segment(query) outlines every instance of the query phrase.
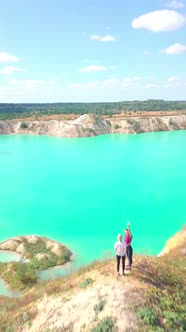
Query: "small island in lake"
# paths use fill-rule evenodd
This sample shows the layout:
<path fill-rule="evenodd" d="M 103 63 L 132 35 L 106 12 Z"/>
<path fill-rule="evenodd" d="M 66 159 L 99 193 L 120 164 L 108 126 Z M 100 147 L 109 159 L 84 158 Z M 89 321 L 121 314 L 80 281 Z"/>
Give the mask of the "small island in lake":
<path fill-rule="evenodd" d="M 72 254 L 68 248 L 58 242 L 51 240 L 47 238 L 35 235 L 31 235 L 29 236 L 24 236 L 14 237 L 0 243 L 0 251 L 10 251 L 20 255 L 20 261 L 18 262 L 0 263 L 0 277 L 6 281 L 13 289 L 24 289 L 26 286 L 31 285 L 36 282 L 38 278 L 37 271 L 44 270 L 56 266 L 60 266 L 68 262 Z"/>

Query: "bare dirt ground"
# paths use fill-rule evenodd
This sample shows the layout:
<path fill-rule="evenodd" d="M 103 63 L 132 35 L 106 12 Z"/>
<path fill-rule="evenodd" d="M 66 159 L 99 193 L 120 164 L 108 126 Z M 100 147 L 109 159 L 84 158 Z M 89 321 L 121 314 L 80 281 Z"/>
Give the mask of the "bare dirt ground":
<path fill-rule="evenodd" d="M 36 303 L 36 309 L 38 313 L 32 323 L 32 327 L 26 327 L 20 330 L 21 332 L 54 331 L 75 331 L 73 332 L 89 331 L 96 326 L 99 321 L 107 317 L 112 317 L 116 322 L 115 327 L 118 332 L 129 331 L 137 331 L 137 322 L 134 314 L 130 309 L 130 304 L 134 302 L 139 304 L 142 303 L 142 299 L 140 295 L 140 289 L 142 292 L 144 285 L 133 279 L 132 275 L 116 277 L 115 274 L 115 261 L 112 261 L 97 269 L 88 272 L 79 277 L 75 281 L 71 278 L 68 282 L 70 283 L 70 289 L 66 292 L 53 295 L 46 295 Z M 101 302 L 105 304 L 102 310 L 96 312 L 95 307 L 99 305 Z M 86 283 L 87 280 L 92 280 L 91 284 L 81 288 L 82 283 Z"/>

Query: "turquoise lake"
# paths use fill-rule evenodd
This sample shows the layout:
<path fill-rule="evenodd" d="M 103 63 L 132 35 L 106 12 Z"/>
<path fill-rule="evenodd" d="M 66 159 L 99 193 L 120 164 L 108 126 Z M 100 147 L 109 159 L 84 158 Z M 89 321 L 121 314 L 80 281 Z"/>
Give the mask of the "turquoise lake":
<path fill-rule="evenodd" d="M 130 220 L 133 234 L 133 246 L 136 253 L 151 254 L 155 255 L 160 252 L 168 238 L 181 229 L 186 222 L 186 131 L 150 133 L 135 135 L 106 135 L 98 137 L 75 139 L 40 136 L 0 136 L 0 242 L 15 235 L 39 234 L 64 243 L 75 253 L 74 267 L 105 257 L 109 257 L 114 254 L 113 247 L 118 235 L 126 226 L 127 220 Z"/>

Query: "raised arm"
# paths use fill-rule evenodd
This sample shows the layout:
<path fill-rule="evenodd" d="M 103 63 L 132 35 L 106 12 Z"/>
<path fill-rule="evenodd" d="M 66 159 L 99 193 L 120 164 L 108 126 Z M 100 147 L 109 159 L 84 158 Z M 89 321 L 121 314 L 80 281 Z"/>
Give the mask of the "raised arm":
<path fill-rule="evenodd" d="M 130 227 L 130 223 L 129 221 L 127 225 L 128 227 L 128 231 L 131 238 L 133 237 L 131 231 Z"/>

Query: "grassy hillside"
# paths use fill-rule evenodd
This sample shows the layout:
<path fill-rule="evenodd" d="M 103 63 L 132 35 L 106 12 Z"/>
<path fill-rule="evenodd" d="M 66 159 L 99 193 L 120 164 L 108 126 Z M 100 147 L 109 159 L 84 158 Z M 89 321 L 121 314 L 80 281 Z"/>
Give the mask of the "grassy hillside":
<path fill-rule="evenodd" d="M 101 261 L 93 263 L 89 266 L 82 268 L 77 272 L 54 281 L 39 283 L 24 294 L 21 298 L 17 299 L 0 298 L 0 331 L 12 332 L 35 331 L 45 332 L 76 331 L 89 331 L 93 332 L 110 331 L 145 331 L 165 331 L 170 332 L 181 331 L 186 331 L 186 282 L 185 273 L 186 267 L 185 242 L 176 247 L 170 254 L 164 257 L 155 257 L 135 256 L 133 269 L 130 275 L 115 277 L 115 260 Z"/>

